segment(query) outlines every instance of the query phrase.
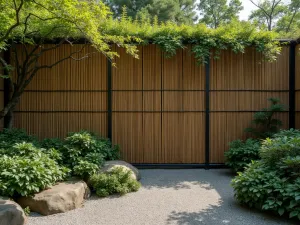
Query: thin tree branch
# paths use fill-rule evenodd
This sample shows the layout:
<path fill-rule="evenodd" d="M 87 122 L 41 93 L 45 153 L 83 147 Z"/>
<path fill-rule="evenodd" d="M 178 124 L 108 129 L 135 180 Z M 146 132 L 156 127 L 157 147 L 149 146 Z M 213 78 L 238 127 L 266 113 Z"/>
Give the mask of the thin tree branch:
<path fill-rule="evenodd" d="M 251 2 L 257 7 L 263 11 L 267 16 L 271 16 L 265 11 L 265 9 L 260 6 L 260 5 L 255 3 L 253 0 L 248 0 Z"/>

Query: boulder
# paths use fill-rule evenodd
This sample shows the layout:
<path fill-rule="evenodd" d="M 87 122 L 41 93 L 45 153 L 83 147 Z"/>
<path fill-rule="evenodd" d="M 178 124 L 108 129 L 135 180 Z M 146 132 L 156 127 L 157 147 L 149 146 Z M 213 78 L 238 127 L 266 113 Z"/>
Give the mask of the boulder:
<path fill-rule="evenodd" d="M 15 202 L 10 200 L 7 198 L 0 197 L 0 224 L 3 225 L 22 225 L 26 224 L 27 220 L 27 219 L 23 210 L 20 205 L 19 205 Z"/>
<path fill-rule="evenodd" d="M 130 170 L 132 173 L 132 178 L 137 179 L 135 180 L 140 180 L 141 178 L 140 174 L 137 168 L 128 163 L 124 161 L 118 160 L 114 160 L 112 161 L 106 161 L 102 169 L 101 168 L 101 172 L 108 172 L 112 170 L 113 168 L 117 167 L 121 167 L 126 170 Z"/>
<path fill-rule="evenodd" d="M 82 181 L 66 181 L 68 182 L 63 182 L 51 187 L 51 188 L 38 193 L 31 197 L 22 197 L 18 199 L 18 203 L 23 207 L 29 206 L 30 210 L 39 213 L 43 215 L 50 215 L 59 213 L 63 213 L 77 208 L 82 207 L 85 198 L 89 197 L 90 191 L 86 183 Z"/>

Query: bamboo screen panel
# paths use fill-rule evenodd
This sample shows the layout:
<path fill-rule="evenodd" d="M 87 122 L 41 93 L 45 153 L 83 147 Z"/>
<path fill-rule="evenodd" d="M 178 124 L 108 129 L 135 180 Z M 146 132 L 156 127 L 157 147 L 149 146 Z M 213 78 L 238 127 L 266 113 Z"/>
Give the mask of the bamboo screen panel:
<path fill-rule="evenodd" d="M 68 132 L 75 132 L 83 129 L 99 133 L 103 136 L 107 136 L 107 90 L 106 69 L 107 67 L 106 58 L 99 53 L 95 53 L 91 58 L 85 59 L 80 61 L 70 60 L 65 61 L 51 69 L 44 69 L 39 72 L 27 88 L 21 99 L 16 111 L 14 121 L 15 127 L 24 128 L 31 134 L 35 134 L 41 138 L 50 137 L 65 137 Z M 41 65 L 55 62 L 70 53 L 81 49 L 83 45 L 64 45 L 58 49 L 50 51 L 43 56 L 40 61 Z M 83 54 L 96 51 L 91 47 L 87 47 L 78 57 L 83 56 Z M 44 47 L 49 47 L 49 44 Z"/>
<path fill-rule="evenodd" d="M 121 55 L 116 61 L 116 67 L 112 69 L 112 138 L 114 143 L 120 145 L 123 159 L 132 163 L 205 163 L 205 116 L 207 112 L 205 106 L 205 67 L 197 65 L 189 47 L 183 50 L 179 50 L 173 58 L 166 58 L 157 46 L 152 45 L 147 46 L 139 46 L 140 56 L 139 60 L 127 55 L 124 49 L 113 47 Z M 43 69 L 31 83 L 22 97 L 15 114 L 15 125 L 20 128 L 24 128 L 30 133 L 41 137 L 65 137 L 68 132 L 77 131 L 84 129 L 99 133 L 104 136 L 108 136 L 108 116 L 107 61 L 100 53 L 96 53 L 91 58 L 81 61 L 68 60 L 51 69 Z M 254 49 L 247 49 L 245 54 L 236 54 L 229 51 L 222 52 L 220 59 L 210 61 L 210 78 L 209 82 L 210 116 L 209 126 L 210 130 L 210 163 L 224 163 L 224 153 L 228 148 L 228 142 L 240 138 L 246 138 L 247 134 L 242 131 L 249 125 L 254 112 L 268 106 L 267 98 L 274 97 L 279 97 L 286 106 L 289 102 L 289 48 L 285 47 L 276 62 L 272 63 L 262 62 L 261 54 L 257 53 Z M 42 64 L 48 64 L 57 60 L 69 53 L 80 49 L 83 45 L 65 45 L 60 48 L 46 54 L 41 60 Z M 300 70 L 299 65 L 300 55 L 296 55 L 296 90 L 300 90 Z M 284 123 L 284 128 L 288 128 L 288 111 L 277 115 Z M 295 121 L 300 129 L 299 114 Z M 84 52 L 94 51 L 90 46 Z M 295 108 L 299 111 L 300 107 L 298 103 Z M 3 82 L 0 89 L 3 90 Z"/>
<path fill-rule="evenodd" d="M 123 158 L 133 163 L 204 163 L 204 91 L 204 67 L 198 67 L 189 49 L 178 51 L 177 55 L 167 60 L 157 46 L 153 45 L 147 45 L 149 46 L 139 47 L 140 55 L 140 60 L 133 59 L 132 57 L 127 55 L 123 49 L 116 49 L 121 57 L 116 62 L 118 67 L 113 69 L 112 79 L 113 129 L 113 142 L 120 144 L 122 150 Z"/>
<path fill-rule="evenodd" d="M 298 44 L 297 46 L 296 44 L 295 57 L 295 81 L 296 79 L 295 86 L 295 122 L 296 126 L 294 126 L 298 129 L 300 129 L 300 44 Z"/>
<path fill-rule="evenodd" d="M 289 100 L 289 47 L 284 47 L 281 54 L 276 62 L 271 63 L 267 62 L 262 62 L 262 58 L 261 54 L 250 48 L 246 50 L 245 54 L 236 54 L 230 51 L 221 52 L 221 58 L 217 60 L 211 59 L 210 88 L 210 163 L 224 163 L 224 153 L 228 148 L 228 142 L 237 139 L 243 139 L 248 136 L 243 130 L 250 125 L 254 112 L 269 106 L 268 98 L 273 97 L 279 98 L 283 104 L 288 106 Z M 288 128 L 288 112 L 276 114 L 282 120 L 284 124 L 283 128 Z"/>

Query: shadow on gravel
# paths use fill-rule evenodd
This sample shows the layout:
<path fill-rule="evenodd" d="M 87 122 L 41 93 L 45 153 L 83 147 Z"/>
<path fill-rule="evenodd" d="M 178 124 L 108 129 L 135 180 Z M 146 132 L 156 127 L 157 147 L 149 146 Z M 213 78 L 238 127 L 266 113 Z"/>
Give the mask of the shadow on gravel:
<path fill-rule="evenodd" d="M 233 211 L 230 213 L 221 213 L 222 204 L 221 206 L 211 206 L 204 210 L 197 212 L 177 212 L 173 211 L 169 216 L 168 221 L 167 219 L 167 224 L 188 225 L 198 225 L 202 224 L 209 225 L 259 225 L 269 224 L 276 225 L 281 225 L 285 224 L 286 225 L 290 224 L 299 225 L 299 223 L 295 220 L 289 220 L 286 218 L 279 218 L 275 215 L 266 213 L 264 214 L 258 211 L 240 207 L 243 211 L 247 211 L 253 215 L 251 216 L 243 217 L 242 214 Z M 256 220 L 258 215 L 261 219 Z"/>
<path fill-rule="evenodd" d="M 149 170 L 142 171 L 142 178 L 144 176 L 148 178 L 141 181 L 144 188 L 148 190 L 155 189 L 164 189 L 169 188 L 177 190 L 182 189 L 190 189 L 192 185 L 196 185 L 207 190 L 214 190 L 219 193 L 220 199 L 218 205 L 211 205 L 207 208 L 198 212 L 173 211 L 168 217 L 167 224 L 190 225 L 196 224 L 215 225 L 221 225 L 225 224 L 236 225 L 262 225 L 266 224 L 270 225 L 289 224 L 297 224 L 297 221 L 291 221 L 286 218 L 283 218 L 276 215 L 267 213 L 241 206 L 235 201 L 232 187 L 230 185 L 230 180 L 236 175 L 227 169 L 195 170 L 177 170 L 178 174 L 171 170 L 156 170 L 154 173 Z M 202 204 L 200 200 L 198 204 Z"/>
<path fill-rule="evenodd" d="M 209 170 L 189 169 L 184 170 L 176 170 L 181 172 L 177 173 L 179 174 L 174 173 L 173 170 L 141 170 L 142 178 L 141 182 L 144 189 L 148 189 L 159 188 L 157 189 L 171 188 L 176 190 L 183 189 L 190 189 L 192 185 L 199 185 L 199 187 L 207 190 L 216 189 L 216 186 L 220 185 L 224 187 L 229 185 L 230 180 L 232 179 L 233 175 L 229 170 Z M 147 179 L 143 179 L 143 177 L 147 177 Z M 152 171 L 156 171 L 153 174 Z"/>

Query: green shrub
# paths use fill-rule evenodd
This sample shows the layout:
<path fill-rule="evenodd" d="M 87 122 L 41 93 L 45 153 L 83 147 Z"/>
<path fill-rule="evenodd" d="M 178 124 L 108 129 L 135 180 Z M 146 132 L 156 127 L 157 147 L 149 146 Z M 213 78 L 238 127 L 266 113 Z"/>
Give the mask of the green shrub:
<path fill-rule="evenodd" d="M 98 143 L 96 139 L 89 133 L 85 131 L 81 131 L 83 132 L 74 133 L 70 134 L 65 140 L 65 143 L 61 151 L 62 151 L 63 155 L 64 162 L 68 167 L 73 169 L 73 167 L 77 165 L 80 161 L 87 161 L 93 163 L 94 163 L 98 166 L 102 165 L 104 161 L 101 151 L 100 143 Z"/>
<path fill-rule="evenodd" d="M 273 135 L 273 138 L 284 137 L 300 137 L 300 130 L 294 129 L 290 129 L 288 130 L 282 130 L 279 132 Z"/>
<path fill-rule="evenodd" d="M 257 206 L 255 207 L 261 208 L 267 199 L 269 195 L 273 190 L 273 183 L 281 183 L 281 180 L 276 172 L 277 171 L 273 171 L 268 167 L 264 166 L 260 161 L 250 163 L 252 164 L 243 172 L 239 172 L 237 177 L 233 179 L 232 184 L 235 191 L 235 196 L 240 203 L 246 204 L 251 207 Z"/>
<path fill-rule="evenodd" d="M 37 155 L 41 155 L 42 153 L 41 149 L 40 149 L 36 147 L 31 143 L 22 142 L 20 143 L 16 143 L 6 148 L 0 149 L 0 156 L 6 155 L 7 156 L 13 157 L 14 156 L 26 157 L 33 158 Z"/>
<path fill-rule="evenodd" d="M 280 215 L 287 214 L 291 217 L 298 217 L 300 221 L 300 137 L 296 135 L 289 135 L 290 132 L 281 132 L 281 134 L 272 139 L 268 138 L 263 142 L 260 152 L 261 160 L 254 162 L 243 172 L 239 172 L 237 177 L 233 178 L 232 185 L 235 192 L 235 196 L 238 201 L 251 207 L 256 207 L 263 210 L 268 210 L 277 212 Z M 288 135 L 283 135 L 284 133 Z"/>
<path fill-rule="evenodd" d="M 138 191 L 140 187 L 140 183 L 133 178 L 131 176 L 132 171 L 126 171 L 122 168 L 121 167 L 117 167 L 117 168 L 112 169 L 112 171 L 104 173 L 96 174 L 92 175 L 89 181 L 90 186 L 95 190 L 97 195 L 100 197 L 105 197 L 112 194 L 118 194 L 123 195 L 127 193 L 132 192 Z"/>
<path fill-rule="evenodd" d="M 80 160 L 77 165 L 73 167 L 74 173 L 74 175 L 81 177 L 85 180 L 86 180 L 92 175 L 98 172 L 99 171 L 99 167 L 98 164 L 92 163 L 88 161 L 86 161 Z"/>
<path fill-rule="evenodd" d="M 226 153 L 225 151 L 226 164 L 230 167 L 235 171 L 243 171 L 246 166 L 253 160 L 257 160 L 261 157 L 259 157 L 259 153 L 260 145 L 261 147 L 260 141 L 252 139 L 247 139 L 246 141 L 238 140 L 233 141 L 229 144 L 230 148 Z"/>
<path fill-rule="evenodd" d="M 100 138 L 95 134 L 85 131 L 80 131 L 82 132 L 72 133 L 65 139 L 64 144 L 60 151 L 62 152 L 63 158 L 63 164 L 72 169 L 74 175 L 77 175 L 85 179 L 92 174 L 98 170 L 95 169 L 102 166 L 105 160 L 112 160 L 119 159 L 119 150 L 118 146 L 112 146 L 111 142 L 107 139 Z"/>
<path fill-rule="evenodd" d="M 296 180 L 292 179 L 284 178 L 281 171 L 278 172 L 260 162 L 253 162 L 251 166 L 244 172 L 239 174 L 236 178 L 233 179 L 232 184 L 235 192 L 235 196 L 240 203 L 263 210 L 268 210 L 277 212 L 280 216 L 287 212 L 291 218 L 296 216 L 300 219 L 300 180 L 299 176 Z"/>
<path fill-rule="evenodd" d="M 257 112 L 254 114 L 254 118 L 252 121 L 253 127 L 246 128 L 245 131 L 254 134 L 256 137 L 260 138 L 264 138 L 271 137 L 276 133 L 279 131 L 279 127 L 282 126 L 282 121 L 274 118 L 275 113 L 285 111 L 285 106 L 281 104 L 280 105 L 280 100 L 275 98 L 271 98 L 267 99 L 269 100 L 271 104 L 269 108 L 265 108 L 260 111 L 261 112 Z"/>
<path fill-rule="evenodd" d="M 40 143 L 40 146 L 45 149 L 53 149 L 53 148 L 57 150 L 61 149 L 63 146 L 64 145 L 63 140 L 62 140 L 58 138 L 45 138 L 47 139 L 43 139 Z"/>
<path fill-rule="evenodd" d="M 58 181 L 64 179 L 68 172 L 68 169 L 59 166 L 56 161 L 52 159 L 30 143 L 23 143 L 19 144 L 15 144 L 11 149 L 17 155 L 9 154 L 2 154 L 0 157 L 0 195 L 15 197 L 18 196 L 27 196 L 33 194 L 42 190 L 54 184 Z"/>
<path fill-rule="evenodd" d="M 272 139 L 268 138 L 262 142 L 262 146 L 261 148 L 260 155 L 263 161 L 267 164 L 275 167 L 281 163 L 284 158 L 289 157 L 295 157 L 300 155 L 300 137 L 290 137 L 285 136 L 281 137 L 275 138 Z"/>
<path fill-rule="evenodd" d="M 9 148 L 15 144 L 25 142 L 32 143 L 36 146 L 40 146 L 39 145 L 37 138 L 33 136 L 27 134 L 26 131 L 20 129 L 16 129 L 14 128 L 12 129 L 4 129 L 4 130 L 0 132 L 0 149 L 5 149 Z"/>

